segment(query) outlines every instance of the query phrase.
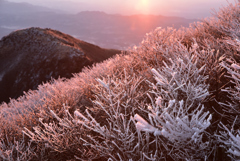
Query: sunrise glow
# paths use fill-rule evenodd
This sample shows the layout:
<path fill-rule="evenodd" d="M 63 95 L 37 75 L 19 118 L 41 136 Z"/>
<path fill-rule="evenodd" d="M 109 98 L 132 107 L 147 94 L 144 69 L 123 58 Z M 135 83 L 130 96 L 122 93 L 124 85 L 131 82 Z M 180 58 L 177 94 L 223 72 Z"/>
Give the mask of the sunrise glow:
<path fill-rule="evenodd" d="M 145 14 L 149 14 L 150 10 L 150 4 L 149 0 L 141 0 L 137 3 L 136 4 L 136 10 L 140 12 L 141 13 Z"/>

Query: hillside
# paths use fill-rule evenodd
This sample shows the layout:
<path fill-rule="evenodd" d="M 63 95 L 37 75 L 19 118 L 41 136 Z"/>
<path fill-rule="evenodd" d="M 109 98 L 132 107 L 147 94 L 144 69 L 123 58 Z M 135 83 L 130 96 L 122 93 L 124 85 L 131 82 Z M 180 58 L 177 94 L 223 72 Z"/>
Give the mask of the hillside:
<path fill-rule="evenodd" d="M 16 100 L 11 100 L 9 104 L 3 103 L 0 107 L 0 156 L 2 160 L 56 160 L 60 161 L 75 160 L 88 160 L 99 161 L 111 160 L 116 161 L 120 160 L 161 161 L 181 161 L 186 160 L 197 161 L 201 160 L 212 161 L 227 161 L 240 159 L 240 143 L 239 139 L 240 117 L 240 53 L 239 49 L 240 45 L 239 27 L 240 17 L 240 3 L 235 3 L 223 8 L 210 19 L 206 19 L 187 28 L 176 29 L 172 28 L 163 29 L 157 28 L 148 34 L 139 46 L 132 49 L 123 54 L 114 56 L 107 60 L 96 64 L 91 68 L 86 68 L 72 78 L 65 80 L 53 80 L 53 82 L 40 85 L 36 91 L 30 91 Z"/>
<path fill-rule="evenodd" d="M 73 76 L 72 74 L 80 72 L 82 68 L 104 60 L 118 53 L 118 54 L 122 52 L 117 50 L 104 49 L 72 37 L 68 35 L 52 29 L 29 28 L 27 29 L 19 30 L 11 33 L 7 36 L 3 37 L 0 41 L 0 102 L 5 101 L 9 102 L 9 98 L 17 98 L 22 95 L 24 91 L 28 91 L 29 89 L 36 90 L 38 85 L 53 79 L 62 78 L 69 78 Z"/>

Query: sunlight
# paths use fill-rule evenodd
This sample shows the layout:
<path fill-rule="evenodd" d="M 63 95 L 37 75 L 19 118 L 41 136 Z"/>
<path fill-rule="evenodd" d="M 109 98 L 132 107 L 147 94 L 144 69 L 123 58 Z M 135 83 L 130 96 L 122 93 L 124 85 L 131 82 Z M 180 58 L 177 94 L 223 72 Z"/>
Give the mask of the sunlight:
<path fill-rule="evenodd" d="M 136 8 L 136 10 L 139 11 L 144 14 L 149 14 L 150 10 L 150 4 L 149 0 L 141 0 L 137 3 Z"/>

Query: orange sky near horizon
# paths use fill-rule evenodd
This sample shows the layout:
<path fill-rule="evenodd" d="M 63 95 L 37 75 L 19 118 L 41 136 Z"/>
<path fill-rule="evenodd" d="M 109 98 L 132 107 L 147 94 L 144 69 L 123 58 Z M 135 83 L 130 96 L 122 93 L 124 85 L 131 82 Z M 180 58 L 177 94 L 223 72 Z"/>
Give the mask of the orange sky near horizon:
<path fill-rule="evenodd" d="M 53 8 L 72 11 L 73 12 L 78 12 L 77 8 L 79 5 L 79 11 L 88 10 L 102 11 L 107 13 L 114 14 L 132 15 L 133 14 L 152 14 L 156 15 L 175 16 L 190 18 L 203 18 L 207 16 L 210 16 L 213 9 L 218 10 L 220 7 L 228 5 L 228 3 L 234 3 L 238 0 L 110 0 L 53 0 L 10 0 L 8 1 L 21 2 L 28 2 L 34 4 L 39 4 L 43 6 L 47 6 Z M 71 9 L 70 4 L 74 4 Z M 60 5 L 63 4 L 63 1 L 65 1 L 64 5 Z M 68 6 L 68 9 L 63 8 Z"/>
<path fill-rule="evenodd" d="M 157 14 L 163 12 L 167 13 L 168 11 L 174 13 L 175 11 L 176 15 L 181 12 L 186 12 L 190 13 L 195 11 L 197 12 L 200 10 L 205 10 L 218 9 L 221 7 L 228 5 L 228 1 L 230 3 L 235 3 L 235 0 L 188 0 L 135 0 L 135 3 L 132 3 L 132 8 L 137 12 L 145 14 Z"/>

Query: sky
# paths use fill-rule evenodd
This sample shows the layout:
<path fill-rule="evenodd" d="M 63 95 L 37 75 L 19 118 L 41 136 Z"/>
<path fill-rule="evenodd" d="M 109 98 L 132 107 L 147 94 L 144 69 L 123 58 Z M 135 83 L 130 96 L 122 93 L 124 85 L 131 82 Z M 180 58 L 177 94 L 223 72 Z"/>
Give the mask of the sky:
<path fill-rule="evenodd" d="M 225 6 L 229 3 L 234 3 L 238 0 L 8 0 L 15 2 L 26 2 L 34 4 L 62 10 L 72 13 L 75 13 L 86 10 L 93 10 L 102 11 L 111 14 L 120 14 L 124 15 L 141 14 L 149 14 L 169 16 L 175 16 L 189 18 L 202 18 L 210 16 L 213 10 L 218 10 L 219 7 Z"/>

